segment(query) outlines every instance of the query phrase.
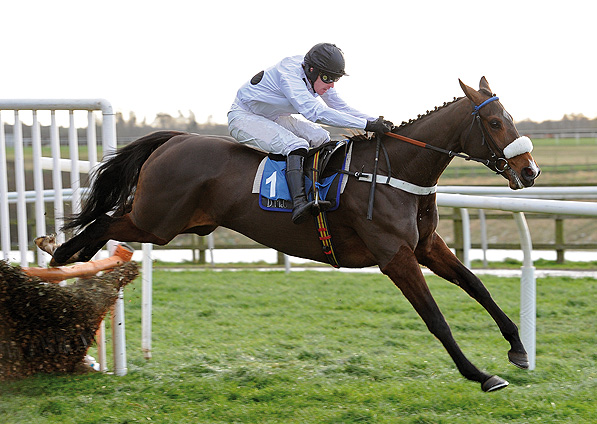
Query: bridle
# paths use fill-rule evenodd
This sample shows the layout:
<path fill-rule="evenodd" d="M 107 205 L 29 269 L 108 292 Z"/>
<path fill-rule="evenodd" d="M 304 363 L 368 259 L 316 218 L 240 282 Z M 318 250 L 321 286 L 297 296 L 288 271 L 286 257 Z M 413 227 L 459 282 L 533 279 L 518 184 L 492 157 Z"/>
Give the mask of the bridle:
<path fill-rule="evenodd" d="M 502 173 L 511 168 L 510 167 L 502 149 L 497 144 L 491 135 L 484 126 L 480 114 L 480 109 L 484 106 L 494 101 L 499 100 L 498 96 L 493 96 L 478 105 L 474 105 L 472 114 L 473 116 L 473 120 L 467 134 L 467 141 L 473 126 L 476 121 L 482 134 L 482 145 L 486 145 L 490 151 L 491 155 L 491 160 L 489 160 L 486 166 L 497 173 Z"/>
<path fill-rule="evenodd" d="M 532 150 L 532 142 L 525 136 L 515 139 L 503 149 L 499 147 L 483 124 L 479 111 L 488 104 L 500 99 L 496 96 L 492 96 L 478 105 L 473 104 L 472 121 L 466 136 L 467 141 L 476 121 L 479 126 L 482 137 L 482 144 L 487 146 L 491 155 L 491 159 L 484 159 L 430 145 L 424 142 L 390 132 L 384 133 L 384 135 L 407 142 L 411 144 L 455 157 L 459 157 L 464 159 L 481 163 L 498 174 L 502 174 L 511 169 L 507 159 Z M 435 193 L 436 186 L 430 187 L 420 187 L 391 177 L 391 166 L 388 153 L 382 141 L 381 134 L 377 134 L 377 141 L 373 173 L 369 175 L 364 180 L 371 182 L 371 186 L 368 205 L 367 219 L 371 221 L 372 217 L 375 191 L 379 176 L 377 175 L 380 150 L 385 154 L 388 170 L 388 175 L 381 178 L 380 183 L 385 184 L 402 189 L 413 194 L 424 195 Z M 350 173 L 343 170 L 343 172 L 361 179 L 365 174 L 361 172 Z"/>
<path fill-rule="evenodd" d="M 498 147 L 491 135 L 484 126 L 480 116 L 480 112 L 481 108 L 494 101 L 499 100 L 498 96 L 493 96 L 478 105 L 474 105 L 472 114 L 473 118 L 467 134 L 467 140 L 476 121 L 482 134 L 482 144 L 487 145 L 491 155 L 491 159 L 483 159 L 445 149 L 422 142 L 414 139 L 390 132 L 385 133 L 384 135 L 421 147 L 449 155 L 451 157 L 459 157 L 469 161 L 473 161 L 481 163 L 497 173 L 502 173 L 510 169 L 508 162 L 504 154 L 503 150 Z"/>

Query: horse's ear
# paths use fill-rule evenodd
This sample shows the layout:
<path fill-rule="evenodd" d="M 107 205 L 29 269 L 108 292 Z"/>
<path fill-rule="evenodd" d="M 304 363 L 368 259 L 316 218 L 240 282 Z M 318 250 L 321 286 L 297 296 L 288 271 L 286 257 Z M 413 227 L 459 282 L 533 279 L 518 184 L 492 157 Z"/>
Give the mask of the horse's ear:
<path fill-rule="evenodd" d="M 482 103 L 484 99 L 482 95 L 477 91 L 470 87 L 465 84 L 459 79 L 459 82 L 462 89 L 465 94 L 473 103 L 477 105 Z"/>
<path fill-rule="evenodd" d="M 483 76 L 480 81 L 479 87 L 481 91 L 483 89 L 490 93 L 493 93 L 489 86 L 489 85 L 485 76 Z"/>

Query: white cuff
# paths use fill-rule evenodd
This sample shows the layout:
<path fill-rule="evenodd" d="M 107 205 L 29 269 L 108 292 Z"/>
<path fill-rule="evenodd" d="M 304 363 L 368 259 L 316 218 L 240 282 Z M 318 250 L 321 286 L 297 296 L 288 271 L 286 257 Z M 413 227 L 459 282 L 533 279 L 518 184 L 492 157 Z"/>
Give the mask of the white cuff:
<path fill-rule="evenodd" d="M 503 152 L 506 159 L 509 159 L 516 156 L 526 153 L 530 153 L 533 149 L 533 145 L 530 139 L 526 136 L 521 136 L 512 142 L 504 148 Z"/>

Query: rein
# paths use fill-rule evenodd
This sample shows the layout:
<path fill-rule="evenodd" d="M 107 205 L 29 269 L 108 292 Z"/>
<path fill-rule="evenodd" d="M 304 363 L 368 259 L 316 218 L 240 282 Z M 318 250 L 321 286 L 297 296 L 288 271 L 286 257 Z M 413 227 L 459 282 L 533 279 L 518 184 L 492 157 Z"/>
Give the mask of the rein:
<path fill-rule="evenodd" d="M 487 134 L 490 141 L 493 147 L 488 143 L 487 144 L 494 160 L 484 159 L 473 157 L 469 155 L 452 151 L 435 146 L 404 136 L 390 132 L 388 132 L 384 135 L 421 147 L 449 155 L 451 157 L 458 157 L 469 161 L 473 161 L 481 163 L 498 173 L 504 172 L 508 167 L 507 160 L 504 158 L 497 155 L 494 150 L 495 149 L 499 150 L 497 146 L 489 134 Z M 475 105 L 472 113 L 473 117 L 473 120 L 469 129 L 469 134 L 475 122 L 477 122 L 481 130 L 483 139 L 482 143 L 486 145 L 485 129 L 482 124 L 479 113 L 481 108 L 490 103 L 500 99 L 495 95 L 478 105 Z M 502 167 L 498 167 L 498 163 L 503 163 Z"/>
<path fill-rule="evenodd" d="M 372 220 L 373 208 L 375 192 L 377 181 L 377 176 L 379 160 L 379 156 L 381 144 L 381 135 L 377 133 L 376 140 L 377 138 L 374 166 L 372 181 L 370 191 L 368 207 L 367 218 L 368 220 Z"/>
<path fill-rule="evenodd" d="M 488 104 L 499 99 L 497 96 L 492 96 L 478 105 L 473 105 L 473 119 L 467 135 L 467 139 L 473 126 L 477 122 L 481 131 L 482 137 L 482 144 L 486 144 L 491 154 L 492 159 L 484 159 L 445 149 L 417 140 L 391 132 L 384 133 L 386 136 L 400 140 L 416 146 L 435 151 L 453 157 L 458 157 L 470 161 L 474 161 L 483 164 L 495 172 L 502 173 L 509 169 L 508 162 L 504 153 L 497 145 L 489 133 L 487 133 L 480 116 L 480 110 Z M 372 219 L 375 190 L 378 183 L 390 185 L 391 186 L 416 195 L 428 195 L 436 192 L 436 186 L 430 187 L 422 187 L 391 177 L 391 171 L 388 153 L 381 139 L 380 133 L 376 138 L 376 145 L 374 167 L 373 174 L 367 174 L 361 171 L 351 172 L 340 170 L 338 172 L 354 176 L 360 181 L 371 182 L 371 187 L 369 195 L 367 217 L 368 221 Z M 390 172 L 388 176 L 377 175 L 379 160 L 380 147 L 384 152 Z M 501 153 L 496 155 L 496 150 Z M 518 141 L 525 137 L 520 137 Z M 488 144 L 485 140 L 489 140 Z"/>
<path fill-rule="evenodd" d="M 473 105 L 473 119 L 467 135 L 467 139 L 475 122 L 477 122 L 482 134 L 482 144 L 487 144 L 492 157 L 492 159 L 484 159 L 430 145 L 424 142 L 390 132 L 385 133 L 384 135 L 406 142 L 413 145 L 445 154 L 451 157 L 459 157 L 468 161 L 473 161 L 481 163 L 494 171 L 498 173 L 503 173 L 509 168 L 507 160 L 489 133 L 487 133 L 487 139 L 490 143 L 486 143 L 486 131 L 481 120 L 480 113 L 481 108 L 494 101 L 499 100 L 498 96 L 492 96 L 478 105 Z M 392 178 L 388 175 L 387 179 L 382 176 L 382 181 L 378 181 L 378 177 L 377 173 L 379 160 L 380 144 L 383 149 L 389 164 L 387 153 L 381 139 L 380 133 L 377 136 L 375 158 L 373 175 L 355 172 L 354 175 L 361 180 L 370 181 L 371 183 L 368 205 L 367 219 L 371 221 L 373 213 L 373 208 L 376 185 L 378 182 L 388 184 L 414 194 L 425 195 L 435 193 L 436 187 L 419 187 L 403 181 Z M 495 150 L 502 153 L 499 157 L 495 152 Z M 371 177 L 368 180 L 362 177 Z"/>
<path fill-rule="evenodd" d="M 421 147 L 436 151 L 445 154 L 449 155 L 451 157 L 459 157 L 464 159 L 468 161 L 470 160 L 478 162 L 483 164 L 486 166 L 490 166 L 490 160 L 486 159 L 477 158 L 464 154 L 445 149 L 422 142 L 408 137 L 393 133 L 389 132 L 384 135 Z"/>

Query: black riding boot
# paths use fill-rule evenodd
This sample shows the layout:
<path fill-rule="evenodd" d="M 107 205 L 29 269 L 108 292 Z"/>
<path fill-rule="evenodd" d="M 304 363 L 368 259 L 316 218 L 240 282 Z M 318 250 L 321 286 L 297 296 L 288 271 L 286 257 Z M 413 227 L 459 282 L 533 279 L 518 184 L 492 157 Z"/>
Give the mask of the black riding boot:
<path fill-rule="evenodd" d="M 308 202 L 305 193 L 303 168 L 305 151 L 301 149 L 291 152 L 287 157 L 287 162 L 286 177 L 293 203 L 292 219 L 293 223 L 298 224 L 305 222 L 308 217 L 312 216 L 312 210 L 314 205 L 314 201 Z"/>

